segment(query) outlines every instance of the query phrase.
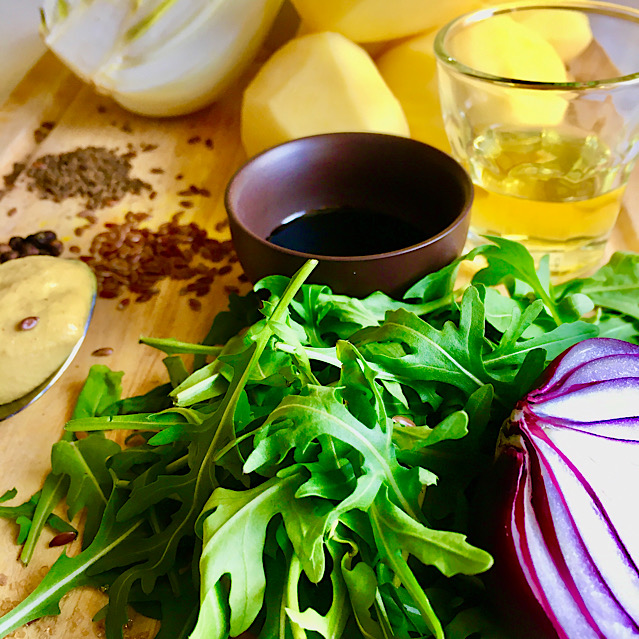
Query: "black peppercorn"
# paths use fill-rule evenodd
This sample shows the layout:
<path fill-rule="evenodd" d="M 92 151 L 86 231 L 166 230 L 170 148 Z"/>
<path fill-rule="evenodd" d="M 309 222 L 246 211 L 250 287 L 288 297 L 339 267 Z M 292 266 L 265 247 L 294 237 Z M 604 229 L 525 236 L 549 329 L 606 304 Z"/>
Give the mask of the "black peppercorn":
<path fill-rule="evenodd" d="M 0 243 L 0 263 L 22 257 L 34 255 L 48 255 L 56 257 L 62 254 L 64 248 L 62 242 L 58 240 L 55 232 L 50 230 L 45 230 L 31 234 L 26 237 L 15 236 L 10 238 L 9 243 Z"/>

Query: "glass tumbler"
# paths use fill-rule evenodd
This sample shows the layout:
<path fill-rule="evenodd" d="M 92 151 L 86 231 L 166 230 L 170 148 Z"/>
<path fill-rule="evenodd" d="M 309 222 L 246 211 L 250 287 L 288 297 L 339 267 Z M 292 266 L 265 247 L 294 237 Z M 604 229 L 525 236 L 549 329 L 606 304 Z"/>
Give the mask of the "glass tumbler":
<path fill-rule="evenodd" d="M 504 4 L 463 15 L 442 28 L 435 39 L 441 107 L 453 155 L 467 168 L 475 186 L 475 199 L 471 215 L 469 243 L 476 246 L 487 234 L 521 241 L 537 260 L 548 254 L 551 274 L 556 281 L 588 272 L 601 262 L 607 240 L 619 213 L 626 185 L 639 150 L 639 10 L 604 2 L 582 0 Z"/>

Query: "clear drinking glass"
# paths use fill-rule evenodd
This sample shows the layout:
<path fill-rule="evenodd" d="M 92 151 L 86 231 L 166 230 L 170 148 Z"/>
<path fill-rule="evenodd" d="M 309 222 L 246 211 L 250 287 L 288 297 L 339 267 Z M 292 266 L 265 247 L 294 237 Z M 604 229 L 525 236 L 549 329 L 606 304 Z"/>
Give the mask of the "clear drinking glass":
<path fill-rule="evenodd" d="M 447 135 L 454 155 L 468 170 L 477 190 L 471 215 L 470 244 L 478 244 L 482 235 L 495 235 L 521 241 L 536 258 L 549 254 L 551 273 L 557 280 L 589 271 L 601 261 L 608 237 L 616 221 L 627 181 L 639 150 L 639 10 L 604 2 L 571 0 L 561 2 L 504 4 L 461 16 L 443 28 L 435 38 L 440 97 Z"/>

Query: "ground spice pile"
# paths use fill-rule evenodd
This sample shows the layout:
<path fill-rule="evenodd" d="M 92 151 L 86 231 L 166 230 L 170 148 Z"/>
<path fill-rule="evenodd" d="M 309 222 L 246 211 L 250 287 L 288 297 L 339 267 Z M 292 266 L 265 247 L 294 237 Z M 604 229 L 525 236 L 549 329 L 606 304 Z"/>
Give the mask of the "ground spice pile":
<path fill-rule="evenodd" d="M 214 280 L 231 272 L 233 263 L 237 261 L 230 239 L 222 241 L 208 237 L 206 231 L 193 222 L 186 224 L 180 223 L 180 214 L 174 215 L 171 221 L 162 224 L 156 231 L 140 227 L 140 223 L 149 218 L 149 214 L 129 212 L 123 224 L 106 223 L 106 231 L 97 234 L 93 239 L 87 256 L 81 257 L 93 270 L 97 277 L 99 297 L 116 298 L 123 296 L 118 305 L 120 310 L 128 306 L 131 301 L 146 302 L 159 292 L 158 283 L 165 278 L 187 282 L 180 291 L 180 295 L 190 295 L 189 305 L 194 311 L 201 308 L 200 298 L 208 293 Z M 238 292 L 236 287 L 226 286 L 226 292 Z"/>
<path fill-rule="evenodd" d="M 21 173 L 26 167 L 25 163 L 17 162 L 13 164 L 11 172 L 3 176 L 4 189 L 0 189 L 0 200 L 8 192 L 13 189 L 17 180 Z"/>
<path fill-rule="evenodd" d="M 37 192 L 40 198 L 60 202 L 72 197 L 80 197 L 84 199 L 86 208 L 92 210 L 111 205 L 127 194 L 138 194 L 145 190 L 152 191 L 151 185 L 131 175 L 132 167 L 129 154 L 120 155 L 112 149 L 90 146 L 59 154 L 41 156 L 25 171 L 29 181 L 26 189 Z"/>

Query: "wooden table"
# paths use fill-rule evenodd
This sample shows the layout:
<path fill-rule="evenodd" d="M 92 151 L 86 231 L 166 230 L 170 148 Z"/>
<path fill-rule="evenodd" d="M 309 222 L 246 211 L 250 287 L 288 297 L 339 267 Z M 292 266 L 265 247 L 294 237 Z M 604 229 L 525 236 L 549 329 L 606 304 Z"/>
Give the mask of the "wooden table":
<path fill-rule="evenodd" d="M 186 210 L 184 220 L 193 220 L 206 229 L 211 237 L 228 238 L 228 229 L 215 230 L 224 219 L 223 192 L 229 178 L 245 157 L 239 141 L 239 86 L 218 103 L 193 115 L 165 120 L 147 119 L 127 113 L 77 80 L 49 54 L 44 55 L 0 110 L 0 176 L 9 174 L 15 162 L 29 162 L 42 155 L 92 145 L 127 150 L 127 145 L 153 144 L 158 148 L 133 159 L 133 174 L 151 183 L 158 195 L 151 201 L 147 195 L 129 196 L 112 206 L 95 212 L 99 219 L 97 227 L 78 236 L 74 230 L 85 224 L 76 214 L 84 209 L 82 202 L 67 201 L 57 204 L 27 191 L 22 176 L 0 202 L 0 241 L 46 228 L 54 228 L 67 247 L 76 244 L 85 253 L 92 237 L 105 222 L 121 222 L 127 211 L 150 212 L 149 226 L 156 227 L 180 209 L 178 192 L 190 183 L 210 191 L 211 197 L 193 199 L 195 206 Z M 176 294 L 183 283 L 168 280 L 154 299 L 118 311 L 117 301 L 99 299 L 88 334 L 76 359 L 55 387 L 34 405 L 0 424 L 0 494 L 16 486 L 19 496 L 10 503 L 22 503 L 38 490 L 50 467 L 50 448 L 59 437 L 91 364 L 100 363 L 125 372 L 123 383 L 125 396 L 143 392 L 165 380 L 161 354 L 138 344 L 138 336 L 172 337 L 188 341 L 199 341 L 205 334 L 214 315 L 227 306 L 226 285 L 236 285 L 241 271 L 236 263 L 229 274 L 216 280 L 199 313 L 190 308 L 185 297 Z M 46 531 L 31 564 L 25 568 L 18 560 L 20 549 L 15 544 L 16 526 L 0 520 L 0 614 L 9 610 L 31 591 L 62 550 L 46 546 L 53 533 Z M 15 638 L 57 637 L 63 639 L 103 636 L 102 628 L 90 620 L 104 603 L 104 595 L 86 590 L 72 592 L 63 600 L 62 613 L 58 618 L 45 618 L 12 633 Z M 630 187 L 623 210 L 608 249 L 639 250 L 639 206 L 630 206 L 639 200 L 639 178 Z M 125 633 L 131 639 L 151 639 L 157 630 L 155 623 L 136 616 Z M 39 143 L 33 133 L 44 122 L 55 122 L 55 128 Z M 105 346 L 114 350 L 109 357 L 97 357 L 91 354 Z M 213 148 L 193 141 L 196 137 L 213 140 Z M 76 543 L 66 548 L 71 555 L 78 549 Z M 159 166 L 165 171 L 160 175 L 150 170 Z"/>

